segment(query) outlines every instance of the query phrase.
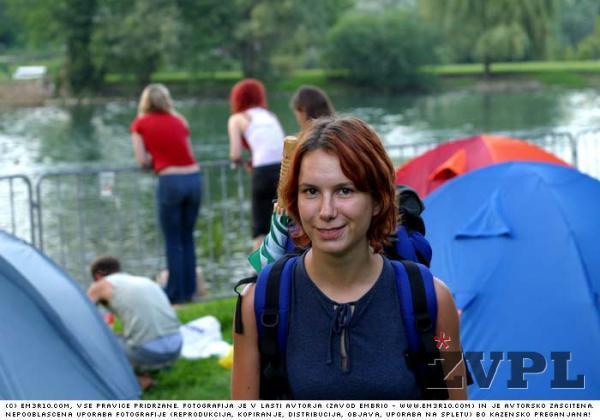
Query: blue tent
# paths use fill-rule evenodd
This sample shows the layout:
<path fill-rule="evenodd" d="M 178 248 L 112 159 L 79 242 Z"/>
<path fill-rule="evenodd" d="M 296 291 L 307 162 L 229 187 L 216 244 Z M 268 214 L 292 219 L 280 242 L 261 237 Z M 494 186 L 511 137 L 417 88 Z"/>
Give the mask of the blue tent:
<path fill-rule="evenodd" d="M 131 367 L 115 337 L 75 281 L 46 257 L 24 242 L 4 232 L 0 231 L 0 365 L 0 399 L 139 399 L 140 391 Z"/>
<path fill-rule="evenodd" d="M 424 213 L 429 239 L 433 249 L 432 272 L 447 284 L 454 296 L 461 315 L 461 336 L 463 349 L 469 353 L 471 371 L 476 370 L 476 382 L 469 390 L 469 397 L 479 399 L 600 399 L 600 182 L 571 168 L 545 163 L 512 162 L 490 166 L 456 178 L 434 192 L 425 200 L 426 208 Z M 491 385 L 481 377 L 481 372 L 488 373 L 493 359 L 500 360 Z M 522 366 L 528 373 L 519 372 Z"/>

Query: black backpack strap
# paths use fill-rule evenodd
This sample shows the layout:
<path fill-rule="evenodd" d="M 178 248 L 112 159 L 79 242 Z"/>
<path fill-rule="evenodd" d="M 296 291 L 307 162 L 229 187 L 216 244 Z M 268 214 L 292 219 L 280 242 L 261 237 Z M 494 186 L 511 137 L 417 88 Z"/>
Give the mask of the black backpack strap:
<path fill-rule="evenodd" d="M 413 370 L 422 389 L 424 399 L 448 399 L 448 395 L 445 377 L 440 361 L 441 357 L 434 340 L 435 332 L 435 324 L 436 320 L 432 319 L 429 310 L 427 296 L 423 279 L 420 272 L 419 266 L 413 262 L 405 260 L 401 262 L 404 266 L 408 275 L 410 285 L 414 316 L 416 330 L 420 339 L 420 351 L 416 353 L 409 351 L 407 355 L 407 361 L 409 365 Z"/>
<path fill-rule="evenodd" d="M 259 329 L 262 328 L 262 334 L 259 334 L 259 346 L 261 353 L 269 358 L 273 358 L 277 357 L 278 347 L 278 337 L 277 333 L 279 322 L 279 309 L 280 287 L 281 275 L 286 262 L 289 258 L 284 256 L 273 264 L 269 274 L 266 287 L 265 302 L 262 314 L 257 314 L 260 318 L 256 321 L 261 324 Z"/>
<path fill-rule="evenodd" d="M 242 296 L 238 288 L 243 285 L 246 285 L 252 283 L 256 283 L 257 279 L 257 275 L 253 275 L 253 276 L 242 279 L 237 282 L 233 288 L 234 292 L 238 295 L 236 304 L 235 315 L 235 333 L 239 334 L 243 334 L 244 332 L 242 316 Z"/>

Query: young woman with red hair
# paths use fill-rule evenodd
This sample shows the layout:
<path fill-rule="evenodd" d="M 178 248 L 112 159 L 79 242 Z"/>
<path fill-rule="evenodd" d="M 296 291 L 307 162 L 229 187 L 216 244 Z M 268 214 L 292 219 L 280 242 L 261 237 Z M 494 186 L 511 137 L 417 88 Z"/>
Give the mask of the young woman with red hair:
<path fill-rule="evenodd" d="M 283 146 L 284 132 L 276 116 L 267 109 L 266 93 L 263 85 L 260 81 L 253 79 L 244 79 L 233 86 L 230 96 L 231 114 L 228 123 L 228 131 L 230 143 L 230 160 L 237 165 L 242 163 L 242 148 L 246 148 L 250 150 L 252 167 L 252 232 L 254 249 L 259 247 L 264 237 L 269 231 L 272 208 L 272 202 L 276 197 Z"/>
<path fill-rule="evenodd" d="M 423 393 L 405 358 L 407 343 L 393 266 L 382 253 L 382 243 L 396 228 L 398 213 L 395 202 L 394 169 L 377 134 L 363 122 L 354 118 L 320 118 L 301 132 L 281 193 L 288 213 L 301 229 L 294 240 L 305 247 L 305 252 L 294 264 L 288 314 L 288 330 L 284 365 L 287 378 L 288 397 L 298 399 L 421 399 Z M 258 344 L 257 324 L 254 310 L 255 288 L 252 284 L 245 290 L 242 302 L 243 333 L 234 333 L 234 360 L 232 380 L 232 397 L 236 399 L 259 399 L 261 386 L 261 354 Z M 438 311 L 436 334 L 444 333 L 451 337 L 448 348 L 441 351 L 461 353 L 457 311 L 450 293 L 443 283 L 436 279 L 435 283 Z M 451 399 L 466 398 L 465 388 L 447 390 Z M 461 361 L 451 374 L 465 377 L 464 366 Z M 443 364 L 447 375 L 455 367 Z"/>

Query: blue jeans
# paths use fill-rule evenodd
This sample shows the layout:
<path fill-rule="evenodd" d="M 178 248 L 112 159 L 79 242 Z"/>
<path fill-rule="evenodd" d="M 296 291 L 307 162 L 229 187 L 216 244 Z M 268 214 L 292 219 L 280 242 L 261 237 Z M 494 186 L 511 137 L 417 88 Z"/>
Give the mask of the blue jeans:
<path fill-rule="evenodd" d="M 158 370 L 171 365 L 177 360 L 180 354 L 183 342 L 180 331 L 169 335 L 159 337 L 146 342 L 138 346 L 128 346 L 122 336 L 118 336 L 120 343 L 135 371 L 140 372 Z"/>
<path fill-rule="evenodd" d="M 160 225 L 165 239 L 167 266 L 169 273 L 167 285 L 165 291 L 171 303 L 181 303 L 190 301 L 196 291 L 196 260 L 193 233 L 201 202 L 202 180 L 202 173 L 195 173 L 182 175 L 165 175 L 159 176 L 157 191 L 157 206 Z"/>

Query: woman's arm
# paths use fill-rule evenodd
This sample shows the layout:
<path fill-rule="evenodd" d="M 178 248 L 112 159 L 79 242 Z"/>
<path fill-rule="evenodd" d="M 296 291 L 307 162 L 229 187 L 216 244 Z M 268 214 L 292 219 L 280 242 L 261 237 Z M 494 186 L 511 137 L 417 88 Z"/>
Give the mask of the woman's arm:
<path fill-rule="evenodd" d="M 141 135 L 133 131 L 131 138 L 134 151 L 135 158 L 141 167 L 146 168 L 150 168 L 152 165 L 152 159 L 150 155 L 145 148 Z"/>
<path fill-rule="evenodd" d="M 436 278 L 434 282 L 438 305 L 438 312 L 436 326 L 436 336 L 442 340 L 439 351 L 442 358 L 442 366 L 445 374 L 448 387 L 449 399 L 454 400 L 467 399 L 467 380 L 464 362 L 462 355 L 462 348 L 460 341 L 459 320 L 457 310 L 454 301 L 450 292 L 446 285 L 440 280 Z"/>
<path fill-rule="evenodd" d="M 231 391 L 231 395 L 232 399 L 241 400 L 254 400 L 259 399 L 260 383 L 260 355 L 258 347 L 258 336 L 254 311 L 254 295 L 255 289 L 254 285 L 250 285 L 243 293 L 242 310 L 242 317 L 244 329 L 244 334 L 239 334 L 235 333 L 235 326 L 233 337 L 234 352 L 232 376 Z"/>
<path fill-rule="evenodd" d="M 243 113 L 237 113 L 229 117 L 228 124 L 228 132 L 230 144 L 230 161 L 237 163 L 241 162 L 242 158 L 242 138 L 244 130 L 247 126 L 248 122 Z"/>

